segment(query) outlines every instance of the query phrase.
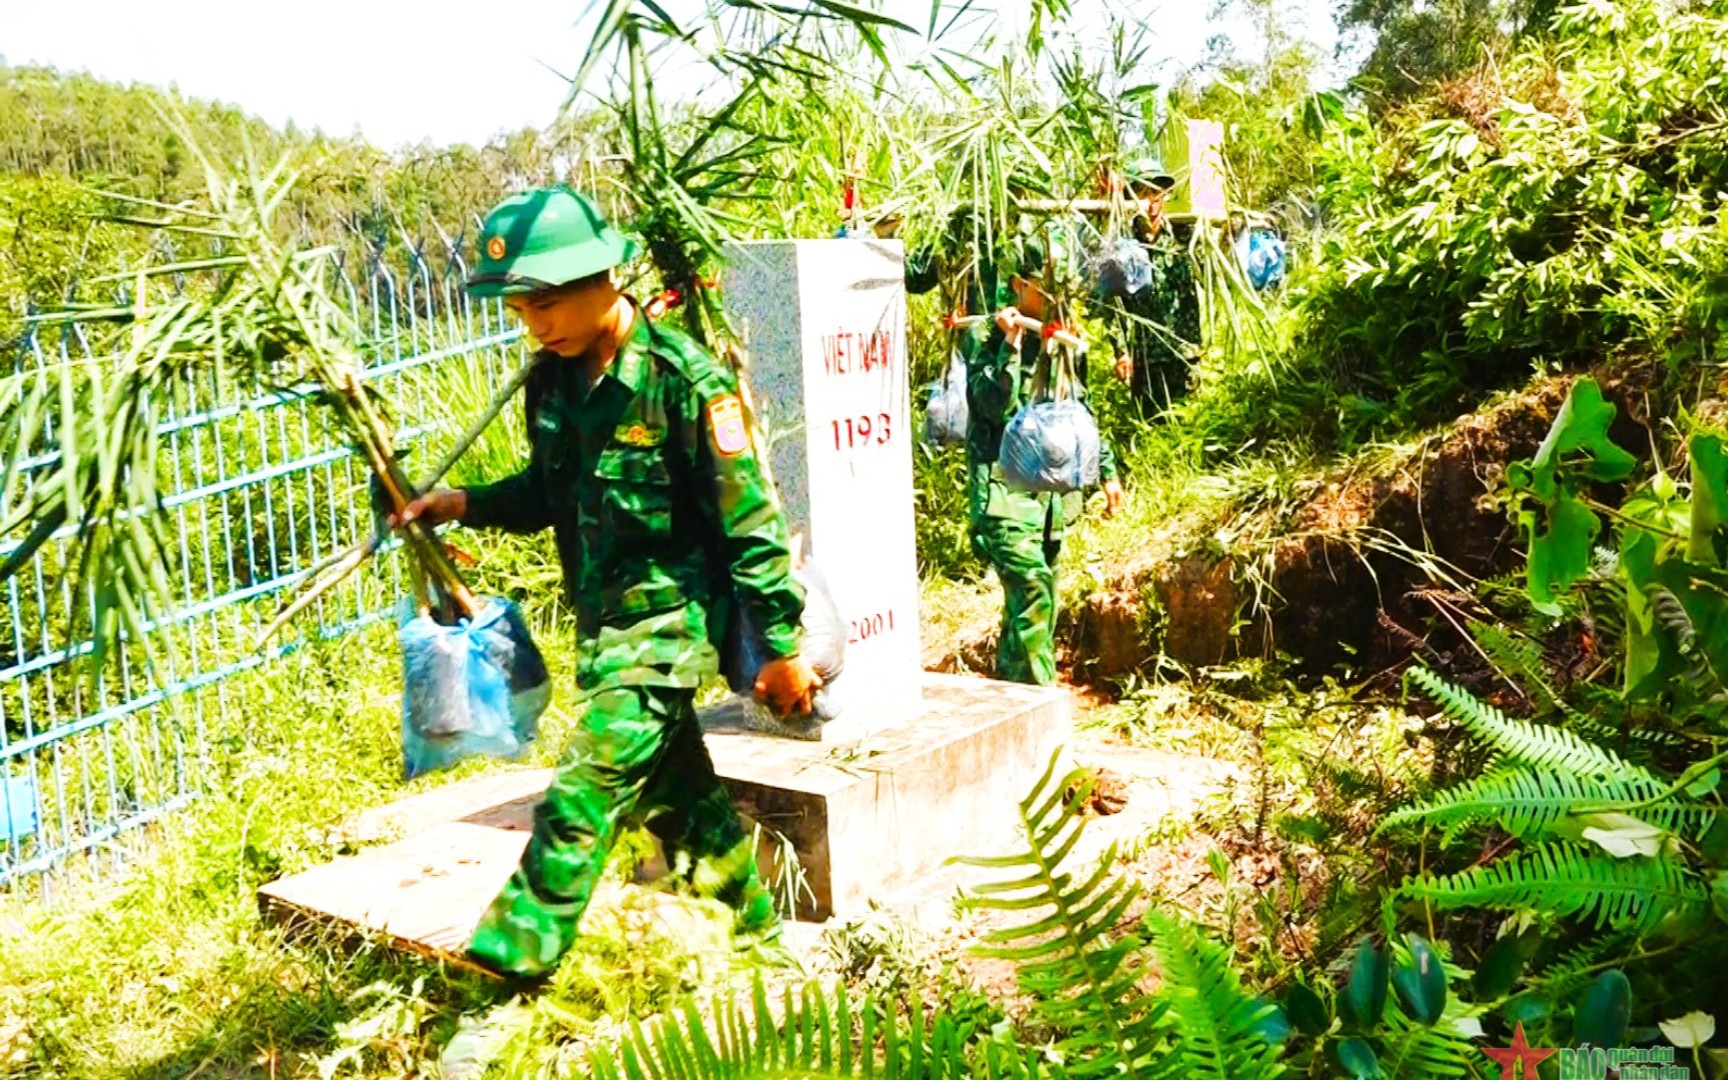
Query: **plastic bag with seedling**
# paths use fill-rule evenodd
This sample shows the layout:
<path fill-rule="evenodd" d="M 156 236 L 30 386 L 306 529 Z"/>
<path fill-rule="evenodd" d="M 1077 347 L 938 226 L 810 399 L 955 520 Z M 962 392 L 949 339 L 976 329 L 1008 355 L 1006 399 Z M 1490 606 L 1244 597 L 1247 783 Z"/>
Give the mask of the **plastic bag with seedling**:
<path fill-rule="evenodd" d="M 1073 397 L 1036 400 L 1012 416 L 1005 430 L 999 454 L 1006 482 L 1024 490 L 1040 493 L 1065 493 L 1083 490 L 1098 484 L 1101 464 L 1101 437 L 1095 420 L 1085 405 Z"/>
<path fill-rule="evenodd" d="M 1150 257 L 1145 246 L 1133 237 L 1120 237 L 1102 244 L 1090 259 L 1090 267 L 1097 295 L 1103 299 L 1128 300 L 1150 285 L 1152 277 L 1152 267 Z"/>
<path fill-rule="evenodd" d="M 969 408 L 967 398 L 967 371 L 964 359 L 956 351 L 951 357 L 943 378 L 931 386 L 926 408 L 925 429 L 925 441 L 932 446 L 945 447 L 964 445 L 969 422 Z"/>
<path fill-rule="evenodd" d="M 404 600 L 398 620 L 404 668 L 402 731 L 405 775 L 409 778 L 453 765 L 474 754 L 513 759 L 524 752 L 537 735 L 538 720 L 550 698 L 549 674 L 517 607 L 506 599 L 486 598 L 477 615 L 446 626 Z"/>
<path fill-rule="evenodd" d="M 1087 348 L 1084 340 L 1062 323 L 1063 298 L 1076 284 L 1074 249 L 1052 231 L 1045 242 L 1051 249 L 1047 259 L 1041 247 L 1029 242 L 1022 263 L 1022 272 L 1042 272 L 1049 321 L 1043 323 L 1018 315 L 1021 331 L 1038 334 L 1043 338 L 1029 402 L 1008 419 L 997 455 L 1006 481 L 1015 488 L 1038 493 L 1069 493 L 1097 485 L 1102 464 L 1102 441 L 1094 416 L 1080 399 L 1082 391 L 1073 359 Z"/>
<path fill-rule="evenodd" d="M 768 708 L 752 698 L 757 675 L 772 656 L 759 625 L 746 608 L 740 607 L 730 624 L 724 650 L 726 679 L 730 688 L 743 698 L 746 725 L 754 729 L 797 738 L 816 739 L 822 724 L 837 719 L 841 711 L 831 692 L 834 681 L 842 674 L 849 628 L 820 569 L 807 558 L 794 567 L 793 576 L 805 590 L 806 598 L 802 619 L 803 643 L 800 652 L 824 683 L 815 693 L 811 713 L 802 717 L 779 718 Z"/>
<path fill-rule="evenodd" d="M 1287 252 L 1284 241 L 1270 230 L 1262 227 L 1253 227 L 1243 231 L 1236 240 L 1235 250 L 1244 272 L 1254 289 L 1262 291 L 1280 284 L 1286 276 Z"/>
<path fill-rule="evenodd" d="M 504 598 L 475 598 L 473 611 L 441 609 L 405 597 L 398 607 L 398 637 L 403 660 L 402 740 L 405 778 L 452 766 L 471 756 L 519 757 L 538 734 L 538 719 L 550 701 L 550 676 L 517 605 Z M 472 433 L 477 435 L 512 393 L 519 378 L 499 396 Z M 383 509 L 392 501 L 375 479 L 373 496 L 382 527 Z M 439 467 L 441 473 L 472 439 L 462 438 Z"/>

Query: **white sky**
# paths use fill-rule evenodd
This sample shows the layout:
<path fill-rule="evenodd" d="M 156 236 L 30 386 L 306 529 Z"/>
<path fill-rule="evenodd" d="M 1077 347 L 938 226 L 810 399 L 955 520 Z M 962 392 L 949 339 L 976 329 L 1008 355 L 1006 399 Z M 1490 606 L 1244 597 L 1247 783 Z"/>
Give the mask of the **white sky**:
<path fill-rule="evenodd" d="M 0 55 L 13 64 L 39 63 L 119 81 L 177 85 L 184 94 L 227 101 L 278 125 L 289 120 L 339 136 L 357 131 L 386 149 L 409 143 L 483 142 L 500 131 L 544 126 L 553 119 L 568 87 L 549 67 L 573 74 L 591 29 L 587 0 L 514 0 L 492 4 L 411 3 L 406 0 L 291 0 L 287 3 L 253 3 L 237 0 L 0 0 Z M 1208 24 L 1212 0 L 1163 0 L 1142 10 L 1156 32 L 1151 44 L 1165 75 L 1202 56 L 1208 38 L 1222 29 L 1247 48 L 1258 48 L 1252 27 Z M 1275 0 L 1282 20 L 1330 53 L 1335 34 L 1324 0 Z M 923 31 L 929 20 L 930 0 L 885 0 L 881 9 Z M 984 21 L 1010 31 L 1026 19 L 1027 0 L 996 0 L 1000 18 Z M 1103 0 L 1074 0 L 1076 30 L 1102 26 Z M 694 8 L 690 0 L 668 3 L 675 15 Z M 676 76 L 661 80 L 662 93 L 680 90 Z"/>

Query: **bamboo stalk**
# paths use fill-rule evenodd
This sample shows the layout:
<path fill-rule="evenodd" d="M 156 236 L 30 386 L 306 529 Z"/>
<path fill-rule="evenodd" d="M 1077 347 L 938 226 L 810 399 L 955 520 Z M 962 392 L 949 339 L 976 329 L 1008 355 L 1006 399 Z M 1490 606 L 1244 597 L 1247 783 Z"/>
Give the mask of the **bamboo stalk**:
<path fill-rule="evenodd" d="M 1080 352 L 1085 352 L 1089 347 L 1085 339 L 1066 329 L 1059 329 L 1049 334 L 1051 340 Z M 1042 335 L 1047 324 L 1017 312 L 1010 321 L 1023 330 Z M 972 326 L 992 321 L 998 316 L 984 315 L 974 316 L 950 316 L 946 321 L 950 327 Z"/>
<path fill-rule="evenodd" d="M 1061 344 L 1078 352 L 1085 352 L 1088 347 L 1086 340 L 1066 329 L 1056 329 L 1048 334 L 1048 340 Z M 1046 324 L 1023 314 L 1016 313 L 1010 321 L 1023 330 L 1044 335 Z"/>
<path fill-rule="evenodd" d="M 1046 199 L 1022 199 L 1014 201 L 1016 208 L 1022 212 L 1041 213 L 1057 213 L 1072 212 L 1096 214 L 1146 209 L 1149 201 L 1128 199 L 1118 200 L 1090 198 L 1068 200 Z M 1220 225 L 1227 223 L 1232 217 L 1239 216 L 1250 225 L 1263 226 L 1272 224 L 1270 218 L 1262 212 L 1238 207 L 1223 216 L 1197 214 L 1193 212 L 1161 212 L 1160 217 L 1165 221 L 1184 224 L 1201 223 Z"/>
<path fill-rule="evenodd" d="M 380 530 L 334 554 L 312 568 L 308 576 L 309 584 L 303 592 L 287 605 L 257 637 L 255 647 L 259 649 L 295 615 L 352 574 L 381 547 L 389 530 Z M 444 454 L 421 482 L 413 487 L 409 500 L 436 486 L 522 387 L 538 364 L 541 354 L 536 353 L 518 369 L 494 397 L 482 413 Z M 405 506 L 405 502 L 398 505 L 398 512 Z"/>

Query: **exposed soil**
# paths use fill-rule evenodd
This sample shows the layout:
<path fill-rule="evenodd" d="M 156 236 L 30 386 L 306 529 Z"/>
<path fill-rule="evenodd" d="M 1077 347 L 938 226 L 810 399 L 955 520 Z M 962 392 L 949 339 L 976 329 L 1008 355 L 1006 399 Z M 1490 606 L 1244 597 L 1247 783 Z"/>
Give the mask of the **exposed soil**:
<path fill-rule="evenodd" d="M 1264 511 L 1243 515 L 1223 531 L 1239 538 L 1227 552 L 1210 543 L 1149 543 L 1147 559 L 1116 570 L 1106 585 L 1063 614 L 1061 629 L 1063 667 L 1076 682 L 1110 681 L 1144 669 L 1159 654 L 1186 666 L 1214 665 L 1244 656 L 1290 655 L 1303 670 L 1319 673 L 1347 660 L 1370 673 L 1398 666 L 1415 654 L 1446 654 L 1459 644 L 1443 606 L 1465 602 L 1468 582 L 1509 572 L 1522 564 L 1524 541 L 1496 496 L 1508 462 L 1534 455 L 1565 398 L 1573 376 L 1545 378 L 1457 422 L 1389 460 L 1346 467 L 1322 479 L 1311 496 L 1275 521 Z M 1644 422 L 1653 375 L 1647 366 L 1596 374 L 1618 412 L 1612 435 L 1623 446 L 1640 449 L 1651 444 Z M 965 669 L 987 660 L 994 635 L 989 625 L 934 660 L 933 667 Z"/>

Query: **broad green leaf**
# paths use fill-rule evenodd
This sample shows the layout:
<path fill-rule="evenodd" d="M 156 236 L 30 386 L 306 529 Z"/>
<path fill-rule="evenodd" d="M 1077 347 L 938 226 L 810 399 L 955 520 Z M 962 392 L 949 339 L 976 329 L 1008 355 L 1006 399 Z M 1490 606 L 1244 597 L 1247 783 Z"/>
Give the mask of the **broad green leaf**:
<path fill-rule="evenodd" d="M 1722 565 L 1718 548 L 1718 532 L 1728 520 L 1728 457 L 1724 453 L 1720 439 L 1716 436 L 1699 434 L 1692 437 L 1688 445 L 1692 476 L 1691 515 L 1687 554 L 1688 560 L 1710 566 Z"/>
<path fill-rule="evenodd" d="M 1292 984 L 1286 994 L 1284 1007 L 1291 1020 L 1298 1029 L 1309 1035 L 1318 1036 L 1331 1028 L 1331 1018 L 1321 997 L 1304 983 L 1298 981 Z"/>
<path fill-rule="evenodd" d="M 1548 498 L 1562 473 L 1576 468 L 1588 479 L 1606 482 L 1622 480 L 1631 474 L 1637 462 L 1632 455 L 1611 441 L 1607 433 L 1616 412 L 1615 407 L 1604 400 L 1599 386 L 1593 378 L 1582 378 L 1574 384 L 1553 425 L 1529 465 L 1534 483 L 1533 489 L 1539 497 Z M 1589 454 L 1588 461 L 1576 464 L 1569 456 L 1579 451 Z"/>
<path fill-rule="evenodd" d="M 1521 935 L 1509 935 L 1499 939 L 1484 955 L 1472 979 L 1472 988 L 1478 1002 L 1499 1000 L 1510 993 L 1523 969 L 1526 960 L 1524 940 Z"/>
<path fill-rule="evenodd" d="M 1698 842 L 1699 854 L 1708 866 L 1721 866 L 1728 865 L 1728 814 L 1718 813 Z"/>
<path fill-rule="evenodd" d="M 1383 1015 L 1389 987 L 1390 964 L 1387 955 L 1380 951 L 1369 938 L 1363 937 L 1359 943 L 1340 1002 L 1341 1011 L 1348 1022 L 1360 1030 L 1371 1031 L 1378 1025 Z"/>
<path fill-rule="evenodd" d="M 1547 1017 L 1553 1011 L 1553 1003 L 1546 995 L 1538 993 L 1523 993 L 1508 1000 L 1502 1010 L 1502 1014 L 1508 1025 L 1515 1025 L 1519 1023 L 1533 1024 Z"/>
<path fill-rule="evenodd" d="M 1621 574 L 1626 582 L 1626 664 L 1623 681 L 1624 691 L 1628 697 L 1637 698 L 1662 690 L 1684 667 L 1672 636 L 1664 633 L 1656 618 L 1655 610 L 1643 590 L 1657 580 L 1656 565 L 1659 542 L 1654 534 L 1641 530 L 1628 530 L 1623 534 L 1619 562 Z"/>
<path fill-rule="evenodd" d="M 1410 954 L 1409 963 L 1399 962 L 1391 971 L 1391 982 L 1407 1012 L 1422 1024 L 1433 1027 L 1444 1011 L 1447 998 L 1447 979 L 1441 960 L 1427 941 L 1419 935 L 1409 934 L 1406 939 Z"/>
<path fill-rule="evenodd" d="M 1519 512 L 1530 543 L 1528 589 L 1535 608 L 1548 615 L 1561 614 L 1556 599 L 1588 571 L 1591 548 L 1602 526 L 1598 517 L 1577 495 L 1588 483 L 1618 481 L 1629 476 L 1637 460 L 1607 437 L 1616 409 L 1603 399 L 1599 385 L 1592 379 L 1583 378 L 1574 383 L 1545 439 L 1531 460 L 1509 464 L 1506 477 L 1512 489 L 1529 493 L 1541 507 L 1540 513 L 1527 507 Z"/>
<path fill-rule="evenodd" d="M 1287 1041 L 1293 1030 L 1291 1022 L 1285 1010 L 1261 998 L 1256 998 L 1256 1003 L 1266 1007 L 1264 1014 L 1250 1027 L 1251 1031 L 1270 1045 L 1281 1046 Z"/>
<path fill-rule="evenodd" d="M 1559 616 L 1563 610 L 1556 600 L 1588 573 L 1594 543 L 1601 530 L 1600 518 L 1588 506 L 1570 494 L 1560 494 L 1544 506 L 1542 515 L 1527 509 L 1521 515 L 1529 536 L 1528 591 L 1533 607 L 1546 615 Z"/>
<path fill-rule="evenodd" d="M 1721 773 L 1719 769 L 1713 767 L 1700 776 L 1686 787 L 1686 793 L 1694 798 L 1703 798 L 1716 790 L 1721 782 Z"/>
<path fill-rule="evenodd" d="M 1631 1008 L 1631 987 L 1628 979 L 1621 970 L 1615 969 L 1601 974 L 1591 986 L 1575 1013 L 1573 1038 L 1576 1043 L 1587 1043 L 1592 1046 L 1614 1047 L 1621 1046 Z"/>
<path fill-rule="evenodd" d="M 1358 1080 L 1377 1080 L 1384 1075 L 1373 1048 L 1364 1040 L 1353 1038 L 1343 1040 L 1335 1044 L 1335 1052 L 1340 1065 L 1348 1075 Z"/>

